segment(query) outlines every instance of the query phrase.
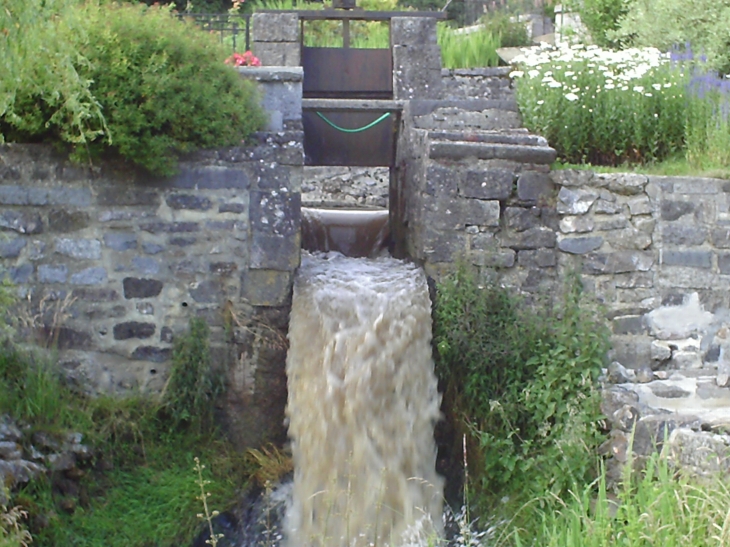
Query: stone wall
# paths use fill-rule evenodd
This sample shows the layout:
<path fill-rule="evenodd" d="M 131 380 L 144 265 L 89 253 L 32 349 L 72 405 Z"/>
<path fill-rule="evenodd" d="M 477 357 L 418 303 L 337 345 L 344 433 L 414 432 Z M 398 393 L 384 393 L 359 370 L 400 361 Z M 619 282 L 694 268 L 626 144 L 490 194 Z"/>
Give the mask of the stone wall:
<path fill-rule="evenodd" d="M 166 381 L 174 338 L 186 331 L 190 316 L 204 317 L 212 329 L 213 361 L 229 373 L 231 401 L 243 415 L 227 412 L 232 419 L 252 422 L 251 438 L 265 431 L 276 432 L 283 428 L 283 405 L 277 410 L 260 404 L 285 389 L 284 365 L 286 332 L 292 275 L 299 262 L 299 218 L 302 159 L 302 132 L 259 133 L 251 146 L 200 152 L 183 160 L 179 174 L 171 179 L 153 179 L 119 164 L 106 163 L 92 167 L 75 166 L 54 154 L 50 148 L 37 145 L 6 145 L 0 148 L 0 227 L 5 235 L 0 243 L 0 264 L 23 298 L 17 314 L 25 338 L 58 348 L 60 365 L 89 390 L 106 392 L 159 391 Z"/>

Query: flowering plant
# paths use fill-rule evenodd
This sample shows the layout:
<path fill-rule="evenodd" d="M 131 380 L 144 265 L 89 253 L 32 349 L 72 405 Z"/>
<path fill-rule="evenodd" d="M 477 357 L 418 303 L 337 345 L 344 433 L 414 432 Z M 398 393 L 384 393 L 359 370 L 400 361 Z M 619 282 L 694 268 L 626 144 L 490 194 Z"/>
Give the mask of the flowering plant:
<path fill-rule="evenodd" d="M 244 54 L 236 53 L 233 54 L 225 60 L 225 63 L 231 65 L 238 67 L 239 66 L 262 66 L 260 61 L 251 51 L 246 51 Z"/>
<path fill-rule="evenodd" d="M 545 136 L 563 160 L 580 163 L 617 164 L 624 162 L 644 162 L 663 158 L 681 149 L 684 143 L 686 73 L 670 61 L 670 57 L 653 48 L 634 48 L 621 51 L 610 51 L 578 44 L 556 48 L 542 47 L 514 60 L 520 65 L 511 75 L 516 80 L 517 96 L 525 125 L 530 129 Z"/>

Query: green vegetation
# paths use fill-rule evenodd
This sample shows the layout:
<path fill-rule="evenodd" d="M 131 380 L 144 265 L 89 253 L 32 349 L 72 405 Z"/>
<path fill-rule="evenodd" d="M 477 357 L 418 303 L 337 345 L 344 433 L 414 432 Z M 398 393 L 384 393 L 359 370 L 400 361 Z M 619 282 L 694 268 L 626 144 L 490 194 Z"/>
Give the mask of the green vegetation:
<path fill-rule="evenodd" d="M 523 504 L 547 493 L 559 497 L 567 496 L 569 490 L 592 481 L 596 473 L 595 449 L 600 442 L 598 396 L 595 382 L 608 350 L 608 332 L 582 295 L 580 281 L 575 277 L 569 280 L 560 303 L 529 306 L 507 289 L 490 283 L 481 285 L 474 274 L 463 267 L 438 286 L 434 310 L 434 338 L 437 373 L 444 387 L 444 403 L 468 439 L 471 499 L 483 515 L 509 516 Z"/>
<path fill-rule="evenodd" d="M 466 68 L 496 66 L 500 63 L 496 50 L 501 47 L 499 35 L 484 29 L 480 29 L 469 33 L 459 33 L 458 29 L 452 28 L 443 24 L 438 25 L 438 42 L 441 47 L 442 63 L 445 68 Z"/>
<path fill-rule="evenodd" d="M 618 29 L 621 18 L 625 16 L 629 8 L 631 0 L 582 0 L 574 2 L 581 19 L 589 32 L 593 43 L 603 47 L 613 47 L 619 45 L 615 33 Z"/>
<path fill-rule="evenodd" d="M 169 175 L 174 172 L 178 154 L 198 149 L 237 144 L 263 125 L 264 117 L 257 104 L 252 84 L 241 79 L 235 70 L 222 63 L 228 52 L 217 43 L 215 37 L 176 17 L 167 7 L 120 4 L 78 3 L 71 0 L 21 2 L 14 0 L 0 15 L 0 26 L 9 31 L 5 38 L 0 38 L 0 57 L 17 78 L 4 78 L 0 88 L 0 134 L 8 141 L 47 142 L 71 147 L 76 159 L 87 160 L 104 153 L 112 152 L 156 174 Z M 8 30 L 22 28 L 27 19 L 29 31 Z M 38 53 L 50 49 L 51 59 Z"/>
<path fill-rule="evenodd" d="M 83 433 L 84 443 L 92 448 L 93 458 L 85 467 L 80 483 L 81 492 L 73 501 L 75 507 L 70 511 L 62 509 L 69 498 L 57 486 L 54 476 L 36 479 L 13 495 L 12 501 L 30 514 L 28 523 L 34 545 L 52 547 L 67 545 L 86 547 L 113 547 L 174 546 L 189 541 L 202 524 L 197 515 L 201 510 L 194 458 L 199 457 L 206 465 L 204 476 L 210 505 L 223 510 L 237 501 L 251 474 L 260 467 L 260 462 L 238 452 L 222 438 L 212 424 L 212 409 L 223 385 L 219 373 L 211 372 L 206 325 L 198 319 L 191 321 L 189 333 L 176 339 L 173 368 L 164 401 L 142 396 L 119 399 L 105 396 L 90 398 L 76 392 L 47 361 L 6 343 L 0 350 L 0 414 L 7 412 L 32 430 L 59 437 L 70 431 Z M 3 524 L 2 533 L 11 533 L 9 525 Z"/>
<path fill-rule="evenodd" d="M 631 461 L 627 466 L 622 485 L 614 492 L 608 490 L 604 473 L 594 482 L 562 499 L 553 499 L 549 509 L 537 508 L 538 502 L 523 510 L 536 512 L 540 524 L 536 532 L 520 529 L 517 516 L 496 544 L 500 547 L 517 547 L 529 545 L 549 547 L 611 547 L 618 545 L 629 547 L 672 546 L 692 546 L 727 545 L 730 540 L 730 522 L 727 517 L 730 500 L 730 485 L 725 475 L 700 480 L 677 474 L 664 455 L 656 455 L 649 459 L 643 471 L 632 472 Z"/>

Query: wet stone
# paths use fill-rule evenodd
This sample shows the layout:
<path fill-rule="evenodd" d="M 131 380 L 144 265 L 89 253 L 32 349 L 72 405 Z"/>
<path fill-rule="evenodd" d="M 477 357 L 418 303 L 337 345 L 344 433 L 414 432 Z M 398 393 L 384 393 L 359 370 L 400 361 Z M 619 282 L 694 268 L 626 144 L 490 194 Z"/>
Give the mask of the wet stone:
<path fill-rule="evenodd" d="M 173 194 L 166 197 L 166 202 L 169 207 L 175 210 L 197 210 L 204 211 L 209 210 L 212 206 L 211 201 L 207 198 L 194 195 L 184 194 Z"/>
<path fill-rule="evenodd" d="M 161 363 L 170 359 L 171 351 L 169 348 L 162 348 L 151 346 L 140 346 L 134 350 L 131 356 L 132 359 L 139 360 Z"/>
<path fill-rule="evenodd" d="M 162 290 L 163 284 L 160 280 L 128 277 L 123 279 L 124 296 L 128 299 L 135 298 L 148 298 L 158 296 Z"/>
<path fill-rule="evenodd" d="M 22 234 L 38 234 L 43 232 L 43 224 L 40 215 L 28 212 L 20 212 L 12 210 L 0 211 L 0 228 L 12 230 Z"/>
<path fill-rule="evenodd" d="M 87 227 L 90 220 L 88 213 L 80 211 L 69 212 L 63 209 L 49 211 L 48 224 L 51 231 L 63 233 L 77 231 Z"/>
<path fill-rule="evenodd" d="M 133 338 L 143 339 L 151 337 L 156 331 L 156 325 L 153 323 L 145 323 L 132 321 L 116 324 L 113 329 L 114 339 L 117 340 L 125 340 Z"/>

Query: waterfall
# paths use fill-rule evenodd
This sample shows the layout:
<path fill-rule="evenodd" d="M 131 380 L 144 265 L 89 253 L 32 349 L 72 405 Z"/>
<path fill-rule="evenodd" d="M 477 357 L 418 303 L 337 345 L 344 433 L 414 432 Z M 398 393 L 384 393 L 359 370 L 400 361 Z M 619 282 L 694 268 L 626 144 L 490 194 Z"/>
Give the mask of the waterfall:
<path fill-rule="evenodd" d="M 429 533 L 439 533 L 442 520 L 442 480 L 435 472 L 436 446 L 432 435 L 440 404 L 431 352 L 431 307 L 425 275 L 417 266 L 391 258 L 362 259 L 345 257 L 337 253 L 310 255 L 305 252 L 295 283 L 289 334 L 290 346 L 287 363 L 289 397 L 287 411 L 294 464 L 293 502 L 287 513 L 287 539 L 289 547 L 318 547 L 403 546 L 403 533 L 416 527 Z"/>

